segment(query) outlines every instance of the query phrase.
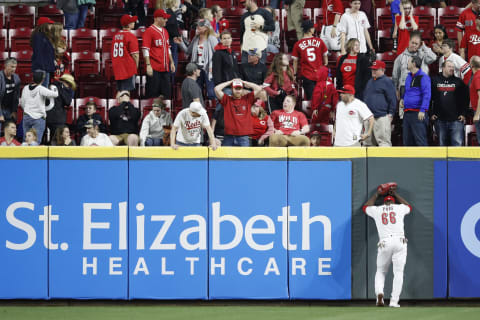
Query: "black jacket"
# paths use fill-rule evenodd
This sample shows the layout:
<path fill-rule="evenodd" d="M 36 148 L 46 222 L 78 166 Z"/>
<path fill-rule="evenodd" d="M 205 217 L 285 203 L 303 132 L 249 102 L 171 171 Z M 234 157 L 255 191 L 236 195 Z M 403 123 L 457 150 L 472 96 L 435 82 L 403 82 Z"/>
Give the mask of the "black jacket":
<path fill-rule="evenodd" d="M 51 110 L 47 111 L 47 116 L 46 121 L 47 125 L 62 125 L 66 123 L 67 108 L 71 105 L 72 100 L 73 96 L 73 90 L 64 85 L 61 81 L 56 81 L 52 84 L 58 89 L 58 95 L 52 102 L 50 99 L 50 103 L 54 103 L 54 107 Z"/>
<path fill-rule="evenodd" d="M 432 115 L 436 115 L 441 121 L 456 121 L 460 115 L 464 116 L 466 115 L 469 103 L 469 92 L 468 88 L 460 78 L 453 76 L 445 78 L 442 73 L 432 78 L 431 82 L 432 84 L 431 94 L 432 108 Z"/>
<path fill-rule="evenodd" d="M 118 135 L 126 133 L 133 134 L 138 134 L 139 130 L 138 125 L 140 117 L 140 111 L 134 107 L 132 103 L 128 102 L 122 102 L 119 106 L 115 106 L 109 110 L 108 115 L 110 122 L 110 132 L 114 135 Z"/>
<path fill-rule="evenodd" d="M 97 113 L 96 113 L 91 116 L 89 116 L 86 114 L 81 115 L 77 120 L 76 125 L 76 130 L 80 135 L 82 137 L 86 134 L 86 130 L 85 125 L 86 124 L 88 120 L 93 119 L 99 121 L 100 121 L 99 129 L 101 133 L 106 133 L 106 128 L 105 124 L 102 119 L 101 115 Z"/>
<path fill-rule="evenodd" d="M 213 80 L 216 86 L 217 85 L 224 82 L 229 81 L 235 78 L 240 78 L 240 74 L 239 70 L 238 63 L 235 53 L 233 51 L 230 53 L 226 50 L 216 50 L 213 55 L 212 62 L 213 76 Z"/>
<path fill-rule="evenodd" d="M 252 82 L 258 85 L 262 85 L 266 76 L 267 72 L 267 68 L 265 64 L 264 64 L 260 62 L 259 63 L 255 65 L 247 63 L 242 63 L 241 66 L 241 75 L 243 80 L 250 82 Z"/>
<path fill-rule="evenodd" d="M 177 21 L 177 17 L 175 13 L 170 9 L 166 9 L 166 13 L 171 15 L 169 19 L 168 19 L 165 27 L 169 35 L 170 46 L 173 42 L 173 38 L 182 36 L 179 34 L 179 29 Z"/>
<path fill-rule="evenodd" d="M 357 59 L 355 77 L 355 97 L 363 101 L 363 92 L 369 79 L 371 78 L 371 70 L 368 68 L 371 66 L 370 57 L 368 54 L 363 54 L 359 53 Z M 341 66 L 348 55 L 347 54 L 340 57 L 336 69 L 336 83 L 337 89 L 343 88 L 343 76 L 341 70 Z"/>
<path fill-rule="evenodd" d="M 8 106 L 5 106 L 1 105 L 3 101 L 4 97 L 6 93 L 6 77 L 4 71 L 0 71 L 0 112 L 3 108 L 7 109 L 10 113 L 15 112 L 16 112 L 19 104 L 20 92 L 21 81 L 18 75 L 19 74 L 14 73 L 12 76 L 14 80 L 15 86 L 15 90 L 14 92 L 12 104 Z"/>

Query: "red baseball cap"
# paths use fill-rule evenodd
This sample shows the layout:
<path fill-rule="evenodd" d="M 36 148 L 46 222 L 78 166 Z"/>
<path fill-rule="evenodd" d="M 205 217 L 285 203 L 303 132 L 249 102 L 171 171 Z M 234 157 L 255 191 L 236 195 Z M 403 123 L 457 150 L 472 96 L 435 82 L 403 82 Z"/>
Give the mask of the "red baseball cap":
<path fill-rule="evenodd" d="M 390 201 L 394 203 L 395 203 L 395 199 L 394 197 L 389 195 L 390 196 L 386 196 L 384 199 L 384 203 L 388 201 Z"/>
<path fill-rule="evenodd" d="M 45 24 L 45 23 L 52 24 L 54 23 L 54 21 L 47 17 L 39 17 L 39 19 L 37 21 L 37 25 L 39 26 Z"/>
<path fill-rule="evenodd" d="M 254 105 L 258 106 L 262 108 L 265 108 L 265 102 L 263 100 L 259 99 L 257 99 L 254 104 Z"/>
<path fill-rule="evenodd" d="M 167 19 L 170 18 L 171 15 L 167 14 L 163 9 L 157 9 L 154 13 L 154 18 L 155 18 L 159 17 Z"/>
<path fill-rule="evenodd" d="M 343 93 L 350 94 L 354 95 L 355 94 L 355 90 L 353 86 L 349 85 L 344 85 L 341 89 L 337 90 L 338 92 Z"/>
<path fill-rule="evenodd" d="M 373 62 L 372 66 L 370 66 L 370 68 L 376 70 L 380 69 L 384 69 L 386 68 L 386 64 L 383 61 L 377 60 Z"/>
<path fill-rule="evenodd" d="M 126 26 L 137 21 L 138 19 L 138 17 L 137 16 L 133 16 L 125 14 L 125 15 L 122 16 L 120 21 L 122 26 Z"/>

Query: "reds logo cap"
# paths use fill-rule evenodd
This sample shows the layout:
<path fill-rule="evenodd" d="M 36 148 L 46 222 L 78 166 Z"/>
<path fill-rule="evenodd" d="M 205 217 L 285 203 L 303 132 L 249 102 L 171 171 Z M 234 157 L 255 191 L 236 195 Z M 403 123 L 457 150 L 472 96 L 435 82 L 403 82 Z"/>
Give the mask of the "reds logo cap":
<path fill-rule="evenodd" d="M 166 13 L 163 9 L 157 9 L 154 13 L 154 18 L 160 17 L 166 19 L 170 18 L 171 15 Z"/>
<path fill-rule="evenodd" d="M 126 14 L 121 17 L 121 21 L 120 21 L 122 26 L 126 26 L 137 21 L 138 19 L 138 17 L 137 16 L 133 16 L 129 15 Z"/>
<path fill-rule="evenodd" d="M 377 60 L 373 62 L 372 66 L 370 66 L 370 69 L 378 70 L 379 69 L 385 69 L 386 67 L 385 63 L 383 61 Z"/>
<path fill-rule="evenodd" d="M 355 94 L 355 90 L 353 86 L 349 85 L 344 85 L 341 89 L 337 90 L 340 93 L 352 94 L 353 95 Z"/>

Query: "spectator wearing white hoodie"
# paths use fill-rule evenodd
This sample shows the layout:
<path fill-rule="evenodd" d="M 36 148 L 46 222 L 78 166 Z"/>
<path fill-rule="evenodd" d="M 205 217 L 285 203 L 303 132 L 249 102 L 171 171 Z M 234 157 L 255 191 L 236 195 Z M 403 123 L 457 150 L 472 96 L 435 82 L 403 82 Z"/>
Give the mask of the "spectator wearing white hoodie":
<path fill-rule="evenodd" d="M 151 112 L 146 116 L 143 121 L 140 132 L 140 146 L 163 146 L 164 142 L 163 140 L 165 131 L 164 128 L 172 125 L 172 120 L 170 114 L 165 110 L 166 106 L 163 99 L 159 98 L 154 101 Z"/>
<path fill-rule="evenodd" d="M 35 128 L 37 132 L 37 141 L 40 145 L 44 132 L 46 123 L 46 112 L 53 108 L 53 102 L 47 110 L 46 107 L 46 99 L 51 98 L 55 98 L 58 96 L 58 92 L 54 86 L 54 90 L 50 90 L 41 85 L 46 75 L 45 71 L 37 70 L 33 74 L 33 83 L 25 86 L 23 89 L 20 100 L 20 104 L 24 112 L 23 119 L 23 132 L 27 133 L 30 128 Z"/>

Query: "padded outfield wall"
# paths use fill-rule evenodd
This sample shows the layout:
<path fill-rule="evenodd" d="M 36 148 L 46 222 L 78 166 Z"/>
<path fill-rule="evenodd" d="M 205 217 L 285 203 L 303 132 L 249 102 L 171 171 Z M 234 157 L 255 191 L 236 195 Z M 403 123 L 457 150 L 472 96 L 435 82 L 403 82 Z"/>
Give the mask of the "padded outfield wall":
<path fill-rule="evenodd" d="M 374 222 L 362 213 L 362 206 L 381 182 L 398 181 L 399 191 L 413 206 L 412 214 L 406 217 L 405 226 L 409 244 L 402 299 L 419 299 L 480 297 L 480 281 L 473 270 L 480 270 L 480 196 L 476 188 L 480 175 L 480 148 L 220 148 L 215 151 L 204 148 L 147 148 L 18 147 L 0 149 L 0 166 L 4 168 L 0 198 L 0 299 L 7 299 L 235 299 L 317 299 L 340 300 L 373 298 L 377 235 Z M 387 278 L 385 295 L 390 296 L 391 269 Z"/>

